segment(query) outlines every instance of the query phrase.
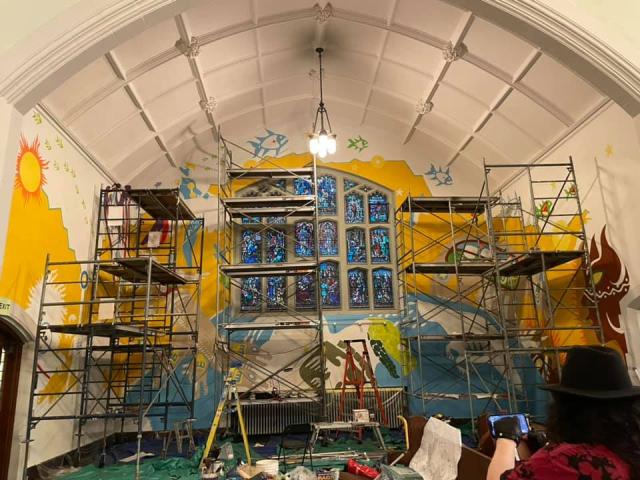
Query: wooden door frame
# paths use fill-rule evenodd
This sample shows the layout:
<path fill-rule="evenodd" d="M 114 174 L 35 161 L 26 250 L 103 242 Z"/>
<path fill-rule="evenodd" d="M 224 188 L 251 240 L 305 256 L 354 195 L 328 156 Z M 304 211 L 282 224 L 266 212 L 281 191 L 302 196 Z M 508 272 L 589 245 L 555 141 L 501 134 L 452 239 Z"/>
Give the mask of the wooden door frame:
<path fill-rule="evenodd" d="M 13 436 L 13 429 L 15 421 L 15 411 L 17 401 L 21 359 L 23 342 L 13 331 L 0 321 L 0 335 L 3 344 L 6 338 L 9 348 L 5 354 L 5 360 L 3 372 L 2 386 L 1 387 L 3 392 L 1 400 L 0 410 L 3 414 L 0 417 L 0 480 L 8 480 L 8 476 L 11 457 L 11 451 Z"/>

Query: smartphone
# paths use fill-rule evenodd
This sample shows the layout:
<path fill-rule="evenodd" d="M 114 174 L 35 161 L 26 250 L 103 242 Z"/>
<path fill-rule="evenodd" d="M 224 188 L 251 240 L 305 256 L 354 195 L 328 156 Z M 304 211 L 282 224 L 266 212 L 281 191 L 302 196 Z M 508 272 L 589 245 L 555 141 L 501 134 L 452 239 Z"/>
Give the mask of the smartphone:
<path fill-rule="evenodd" d="M 488 417 L 488 422 L 491 435 L 495 438 L 496 437 L 495 426 L 495 422 L 501 419 L 506 418 L 517 418 L 519 422 L 521 431 L 523 435 L 529 433 L 530 429 L 529 421 L 527 415 L 523 414 L 510 414 L 506 415 L 493 415 Z"/>

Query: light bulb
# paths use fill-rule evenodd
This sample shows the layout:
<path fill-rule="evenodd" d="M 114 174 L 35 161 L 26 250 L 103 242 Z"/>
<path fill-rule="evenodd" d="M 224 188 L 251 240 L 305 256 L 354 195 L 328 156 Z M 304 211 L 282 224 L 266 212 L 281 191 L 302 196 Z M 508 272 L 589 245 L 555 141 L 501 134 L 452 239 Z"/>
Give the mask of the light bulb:
<path fill-rule="evenodd" d="M 328 138 L 327 134 L 325 130 L 321 130 L 319 134 L 319 141 L 321 145 L 324 144 L 326 147 Z"/>
<path fill-rule="evenodd" d="M 318 156 L 321 158 L 325 158 L 327 155 L 327 147 L 326 142 L 322 142 L 322 140 L 319 145 Z"/>
<path fill-rule="evenodd" d="M 335 154 L 336 152 L 337 147 L 337 143 L 335 135 L 329 136 L 327 150 L 329 154 Z"/>
<path fill-rule="evenodd" d="M 309 141 L 309 149 L 311 154 L 317 154 L 319 150 L 319 143 L 318 139 L 314 136 L 312 136 Z"/>

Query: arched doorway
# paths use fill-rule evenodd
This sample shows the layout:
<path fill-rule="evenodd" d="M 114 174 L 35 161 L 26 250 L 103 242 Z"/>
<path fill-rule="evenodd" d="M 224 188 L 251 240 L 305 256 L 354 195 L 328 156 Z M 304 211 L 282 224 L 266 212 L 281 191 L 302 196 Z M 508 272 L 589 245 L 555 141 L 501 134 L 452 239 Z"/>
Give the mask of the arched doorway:
<path fill-rule="evenodd" d="M 4 319 L 0 316 L 0 480 L 7 480 L 11 452 L 13 433 L 14 418 L 18 388 L 21 355 L 23 342 L 8 326 Z"/>

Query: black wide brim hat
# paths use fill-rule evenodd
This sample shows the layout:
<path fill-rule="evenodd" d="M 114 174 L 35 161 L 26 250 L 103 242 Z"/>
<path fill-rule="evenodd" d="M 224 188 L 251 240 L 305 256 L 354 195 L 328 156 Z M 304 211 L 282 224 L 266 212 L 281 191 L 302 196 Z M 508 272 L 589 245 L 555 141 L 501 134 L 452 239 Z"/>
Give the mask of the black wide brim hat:
<path fill-rule="evenodd" d="M 621 356 L 617 351 L 607 347 L 597 346 L 574 347 L 567 352 L 566 362 L 562 369 L 561 382 L 557 384 L 543 385 L 538 388 L 551 392 L 595 399 L 616 399 L 640 397 L 640 386 L 632 385 L 627 368 Z"/>

